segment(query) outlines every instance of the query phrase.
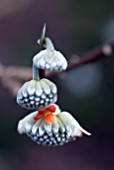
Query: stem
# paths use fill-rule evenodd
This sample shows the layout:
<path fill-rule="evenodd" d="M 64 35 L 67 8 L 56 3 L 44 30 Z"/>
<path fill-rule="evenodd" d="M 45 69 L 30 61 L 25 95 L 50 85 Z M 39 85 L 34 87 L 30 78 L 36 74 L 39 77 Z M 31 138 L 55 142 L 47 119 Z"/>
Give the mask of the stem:
<path fill-rule="evenodd" d="M 33 62 L 32 74 L 32 78 L 35 80 L 40 80 L 39 71 L 39 70 L 34 64 Z"/>
<path fill-rule="evenodd" d="M 35 80 L 39 80 L 45 77 L 45 70 L 41 69 L 38 69 L 34 64 L 33 62 L 33 66 L 32 71 L 33 69 L 32 78 Z"/>
<path fill-rule="evenodd" d="M 54 50 L 54 46 L 50 38 L 46 37 L 45 40 L 45 46 L 47 49 Z"/>

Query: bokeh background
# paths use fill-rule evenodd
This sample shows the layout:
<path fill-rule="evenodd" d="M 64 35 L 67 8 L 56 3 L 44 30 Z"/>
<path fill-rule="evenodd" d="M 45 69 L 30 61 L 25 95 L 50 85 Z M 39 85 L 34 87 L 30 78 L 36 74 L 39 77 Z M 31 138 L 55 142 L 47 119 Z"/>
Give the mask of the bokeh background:
<path fill-rule="evenodd" d="M 52 80 L 58 85 L 59 91 L 59 103 L 62 109 L 70 111 L 73 115 L 81 124 L 85 128 L 92 133 L 92 137 L 84 137 L 76 141 L 57 148 L 48 148 L 37 145 L 24 135 L 20 136 L 16 131 L 18 120 L 28 113 L 28 111 L 18 106 L 14 97 L 12 97 L 11 93 L 0 84 L 0 170 L 29 170 L 33 169 L 40 170 L 107 170 L 114 170 L 114 65 L 114 56 L 112 56 L 107 59 L 103 59 L 94 63 L 86 65 L 69 72 L 60 78 Z M 39 48 L 36 42 L 40 35 L 43 23 L 47 22 L 47 35 L 52 38 L 57 48 L 64 53 L 67 59 L 68 59 L 74 54 L 80 55 L 92 49 L 98 45 L 105 43 L 114 37 L 114 1 L 94 0 L 80 1 L 82 0 L 0 0 L 0 62 L 7 66 L 12 65 L 27 66 L 31 66 L 33 55 L 38 52 Z"/>

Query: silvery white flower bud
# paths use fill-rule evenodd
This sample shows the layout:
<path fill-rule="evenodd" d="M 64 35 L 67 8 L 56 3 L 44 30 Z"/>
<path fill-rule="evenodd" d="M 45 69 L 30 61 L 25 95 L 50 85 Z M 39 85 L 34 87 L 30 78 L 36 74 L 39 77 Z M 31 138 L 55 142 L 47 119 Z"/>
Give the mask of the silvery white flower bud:
<path fill-rule="evenodd" d="M 91 134 L 82 128 L 76 120 L 72 117 L 70 113 L 66 112 L 61 112 L 58 106 L 54 104 L 49 106 L 44 110 L 41 110 L 33 112 L 27 116 L 23 119 L 19 121 L 18 127 L 18 131 L 20 134 L 24 133 L 28 136 L 34 141 L 39 144 L 50 146 L 55 146 L 62 145 L 76 139 L 76 137 L 80 137 L 83 135 L 81 134 L 91 135 Z"/>
<path fill-rule="evenodd" d="M 36 80 L 32 80 L 25 83 L 24 84 L 20 89 L 18 92 L 17 97 L 17 103 L 23 107 L 23 108 L 32 109 L 36 109 L 40 107 L 42 108 L 54 103 L 57 101 L 57 89 L 56 85 L 47 79 L 44 78 L 38 81 Z"/>
<path fill-rule="evenodd" d="M 58 51 L 57 51 L 54 49 L 44 49 L 46 50 L 41 50 L 39 53 L 34 56 L 33 61 L 34 65 L 38 68 L 51 71 L 61 71 L 66 69 L 67 67 L 67 62 L 63 55 Z"/>

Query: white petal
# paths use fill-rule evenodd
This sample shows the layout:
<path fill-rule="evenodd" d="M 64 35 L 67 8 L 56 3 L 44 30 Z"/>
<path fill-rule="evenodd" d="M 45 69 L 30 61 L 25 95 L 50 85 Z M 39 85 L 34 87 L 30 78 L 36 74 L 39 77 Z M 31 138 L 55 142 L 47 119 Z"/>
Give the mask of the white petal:
<path fill-rule="evenodd" d="M 66 112 L 61 112 L 61 114 L 59 114 L 59 116 L 65 124 L 69 124 L 72 128 L 73 131 L 72 132 L 73 137 L 74 135 L 79 136 L 83 133 L 87 135 L 91 135 L 91 134 L 82 128 L 76 120 L 72 117 L 70 113 Z"/>
<path fill-rule="evenodd" d="M 57 100 L 57 95 L 55 95 L 53 99 L 54 104 Z"/>
<path fill-rule="evenodd" d="M 28 96 L 27 89 L 27 88 L 29 84 L 29 82 L 25 82 L 27 83 L 23 83 L 25 84 L 21 87 L 22 93 L 23 96 L 26 97 Z"/>
<path fill-rule="evenodd" d="M 53 121 L 52 128 L 54 133 L 58 133 L 59 127 L 58 121 L 55 115 L 53 118 L 54 120 Z"/>
<path fill-rule="evenodd" d="M 61 112 L 61 111 L 58 105 L 56 104 L 52 104 L 56 107 L 56 111 L 52 114 L 57 115 Z"/>
<path fill-rule="evenodd" d="M 85 134 L 89 136 L 91 136 L 91 133 L 90 133 L 84 129 L 80 126 L 80 131 Z"/>
<path fill-rule="evenodd" d="M 55 59 L 53 55 L 50 55 L 53 54 L 51 50 L 51 52 L 50 54 L 50 50 L 48 50 L 48 55 L 44 58 L 46 58 L 46 62 L 50 65 L 54 62 L 54 58 Z"/>
<path fill-rule="evenodd" d="M 65 127 L 63 123 L 60 119 L 61 118 L 57 117 L 59 126 L 60 131 L 63 133 L 65 132 Z"/>
<path fill-rule="evenodd" d="M 52 92 L 55 94 L 57 93 L 57 87 L 53 84 L 51 87 Z"/>
<path fill-rule="evenodd" d="M 66 70 L 67 66 L 67 62 L 65 60 L 63 63 L 63 67 L 62 65 L 63 70 Z"/>
<path fill-rule="evenodd" d="M 40 68 L 45 69 L 46 65 L 46 61 L 44 59 L 40 58 L 41 59 L 36 61 L 38 62 L 36 63 L 38 68 Z"/>
<path fill-rule="evenodd" d="M 32 128 L 32 124 L 28 123 L 25 123 L 25 131 L 26 133 L 30 132 Z"/>
<path fill-rule="evenodd" d="M 46 63 L 45 66 L 45 67 L 48 71 L 50 69 L 50 65 Z"/>
<path fill-rule="evenodd" d="M 54 60 L 52 64 L 51 62 L 51 67 L 52 67 L 54 71 L 55 69 L 57 65 L 57 64 Z"/>
<path fill-rule="evenodd" d="M 24 118 L 19 121 L 17 129 L 20 134 L 25 133 L 26 132 L 26 128 L 24 127 L 28 124 L 26 123 L 31 124 L 35 123 L 34 122 L 34 118 L 33 120 L 34 117 L 37 113 L 37 111 L 33 112 L 32 113 L 28 115 Z"/>
<path fill-rule="evenodd" d="M 56 85 L 47 79 L 45 79 L 45 81 L 48 85 L 53 93 L 56 94 L 57 93 L 57 89 Z"/>
<path fill-rule="evenodd" d="M 42 94 L 43 90 L 42 89 L 39 81 L 37 81 L 36 86 L 36 95 L 39 96 Z"/>
<path fill-rule="evenodd" d="M 42 55 L 45 55 L 45 50 L 41 50 L 38 54 L 35 55 L 33 59 L 33 62 L 36 66 L 37 61 L 44 56 Z"/>
<path fill-rule="evenodd" d="M 17 130 L 19 130 L 17 131 L 21 134 L 25 133 L 25 123 L 24 125 L 22 121 L 19 121 Z"/>
<path fill-rule="evenodd" d="M 60 58 L 61 62 L 63 71 L 64 70 L 66 69 L 68 64 L 67 65 L 67 61 L 62 54 L 60 54 L 61 56 Z M 59 51 L 59 53 L 60 53 L 60 52 Z"/>
<path fill-rule="evenodd" d="M 44 120 L 42 120 L 40 125 L 39 128 L 39 135 L 41 136 L 45 133 L 44 128 Z"/>
<path fill-rule="evenodd" d="M 29 95 L 33 95 L 35 93 L 36 83 L 38 81 L 33 80 L 32 79 L 29 83 L 27 90 L 27 91 Z"/>
<path fill-rule="evenodd" d="M 17 103 L 20 103 L 20 99 L 22 99 L 23 98 L 22 93 L 22 88 L 20 88 L 17 95 Z"/>
<path fill-rule="evenodd" d="M 72 133 L 72 128 L 69 124 L 65 124 L 65 126 L 69 137 Z"/>
<path fill-rule="evenodd" d="M 51 91 L 49 86 L 45 80 L 46 79 L 41 79 L 41 81 L 40 82 L 43 89 L 46 94 L 50 94 L 50 90 Z"/>
<path fill-rule="evenodd" d="M 34 135 L 37 131 L 42 121 L 41 119 L 39 120 L 37 120 L 35 124 L 34 122 L 34 125 L 32 127 L 32 132 Z"/>
<path fill-rule="evenodd" d="M 50 133 L 52 130 L 52 124 L 48 124 L 44 123 L 44 128 L 47 133 Z"/>

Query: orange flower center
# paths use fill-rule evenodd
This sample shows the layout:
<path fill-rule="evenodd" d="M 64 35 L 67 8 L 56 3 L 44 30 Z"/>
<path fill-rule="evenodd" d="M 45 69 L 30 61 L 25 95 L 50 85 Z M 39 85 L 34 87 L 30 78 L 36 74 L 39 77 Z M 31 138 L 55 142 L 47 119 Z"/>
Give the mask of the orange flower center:
<path fill-rule="evenodd" d="M 38 113 L 35 115 L 34 120 L 36 120 L 36 121 L 40 119 L 44 118 L 45 123 L 50 124 L 53 122 L 53 112 L 57 111 L 56 110 L 56 107 L 53 105 L 49 106 L 47 108 L 43 109 L 38 109 Z"/>

